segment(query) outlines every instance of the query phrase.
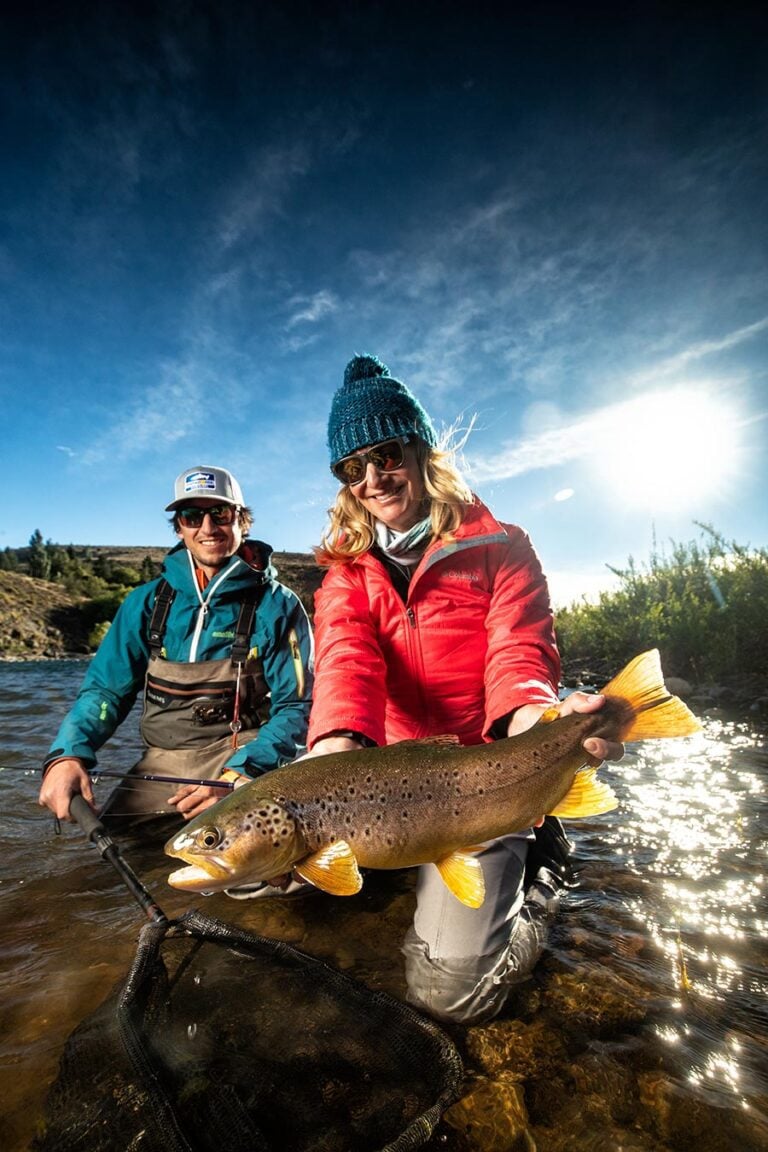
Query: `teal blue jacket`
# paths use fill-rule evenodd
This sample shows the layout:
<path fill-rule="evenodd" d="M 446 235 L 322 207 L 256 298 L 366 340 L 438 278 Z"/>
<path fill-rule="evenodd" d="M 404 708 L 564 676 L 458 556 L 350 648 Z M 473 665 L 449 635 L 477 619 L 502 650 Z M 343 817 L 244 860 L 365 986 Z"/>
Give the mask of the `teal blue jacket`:
<path fill-rule="evenodd" d="M 225 767 L 255 776 L 295 757 L 305 745 L 313 682 L 313 642 L 308 618 L 298 597 L 276 579 L 276 570 L 271 563 L 271 547 L 249 539 L 202 593 L 198 589 L 190 554 L 182 543 L 172 550 L 165 559 L 162 574 L 175 591 L 166 625 L 163 656 L 175 662 L 201 662 L 229 657 L 241 600 L 246 589 L 263 582 L 266 586 L 257 608 L 251 640 L 262 660 L 266 682 L 271 694 L 269 719 L 258 731 L 258 736 L 235 751 Z M 96 753 L 128 715 L 144 685 L 150 654 L 147 636 L 159 578 L 133 590 L 123 602 L 90 665 L 73 707 L 63 720 L 45 763 L 64 757 L 79 757 L 88 768 L 96 764 Z"/>

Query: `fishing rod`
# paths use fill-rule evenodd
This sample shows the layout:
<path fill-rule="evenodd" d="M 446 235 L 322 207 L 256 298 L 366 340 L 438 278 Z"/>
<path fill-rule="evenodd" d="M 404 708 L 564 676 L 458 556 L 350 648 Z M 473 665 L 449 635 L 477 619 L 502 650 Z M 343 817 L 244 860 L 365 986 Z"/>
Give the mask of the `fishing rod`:
<path fill-rule="evenodd" d="M 226 790 L 233 790 L 236 782 L 213 779 L 202 779 L 175 777 L 157 774 L 137 773 L 130 772 L 126 773 L 112 771 L 95 768 L 87 771 L 93 783 L 97 784 L 100 778 L 123 780 L 130 782 L 135 781 L 155 782 L 172 785 L 192 785 L 216 787 Z M 0 771 L 9 770 L 17 770 L 28 774 L 37 771 L 20 765 L 0 765 Z"/>
<path fill-rule="evenodd" d="M 118 848 L 99 819 L 80 794 L 75 794 L 70 801 L 70 816 L 75 820 L 89 840 L 93 843 L 104 860 L 110 863 L 151 922 L 160 925 L 168 925 L 168 918 L 155 902 L 151 894 L 142 883 L 122 856 Z"/>

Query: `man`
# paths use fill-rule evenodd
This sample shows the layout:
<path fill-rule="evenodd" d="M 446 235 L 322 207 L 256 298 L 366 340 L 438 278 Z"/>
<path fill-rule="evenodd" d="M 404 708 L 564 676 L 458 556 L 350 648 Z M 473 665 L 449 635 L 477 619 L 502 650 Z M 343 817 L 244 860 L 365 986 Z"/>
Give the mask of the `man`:
<path fill-rule="evenodd" d="M 310 626 L 298 596 L 277 581 L 268 544 L 246 538 L 253 519 L 236 479 L 224 468 L 198 466 L 183 471 L 175 481 L 174 498 L 166 507 L 180 542 L 165 559 L 162 577 L 133 590 L 122 604 L 89 667 L 75 704 L 62 722 L 47 759 L 38 802 L 67 820 L 72 796 L 79 793 L 93 805 L 93 793 L 88 770 L 95 766 L 97 751 L 127 717 L 139 692 L 143 690 L 141 734 L 147 748 L 132 772 L 205 780 L 221 777 L 239 784 L 292 758 L 303 749 L 311 700 L 313 650 Z M 176 811 L 189 820 L 227 793 L 220 787 L 187 785 L 175 787 L 135 780 L 120 785 L 106 807 L 117 815 Z"/>

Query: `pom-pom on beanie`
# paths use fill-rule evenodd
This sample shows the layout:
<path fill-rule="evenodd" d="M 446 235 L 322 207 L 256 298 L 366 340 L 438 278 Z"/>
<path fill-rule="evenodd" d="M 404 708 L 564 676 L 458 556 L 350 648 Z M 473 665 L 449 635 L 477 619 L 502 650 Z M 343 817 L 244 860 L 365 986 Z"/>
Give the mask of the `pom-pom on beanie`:
<path fill-rule="evenodd" d="M 416 435 L 432 447 L 436 446 L 437 438 L 432 422 L 423 407 L 404 384 L 391 376 L 388 367 L 375 356 L 358 354 L 346 365 L 343 384 L 334 395 L 328 425 L 328 444 L 332 464 L 366 446 L 397 436 Z"/>

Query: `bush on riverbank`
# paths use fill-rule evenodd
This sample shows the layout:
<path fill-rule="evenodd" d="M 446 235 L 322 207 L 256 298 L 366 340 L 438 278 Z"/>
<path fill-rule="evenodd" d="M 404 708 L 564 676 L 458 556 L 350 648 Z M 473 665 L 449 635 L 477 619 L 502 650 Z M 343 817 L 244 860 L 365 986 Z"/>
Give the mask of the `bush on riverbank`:
<path fill-rule="evenodd" d="M 566 666 L 582 663 L 594 668 L 598 655 L 600 669 L 616 670 L 642 649 L 659 647 L 666 674 L 684 677 L 696 683 L 727 680 L 747 672 L 768 676 L 768 550 L 745 547 L 728 541 L 710 525 L 700 524 L 701 540 L 685 543 L 671 542 L 669 554 L 654 549 L 647 563 L 639 565 L 630 557 L 624 570 L 611 569 L 623 582 L 618 590 L 602 593 L 596 603 L 579 602 L 558 613 L 557 624 L 559 643 Z"/>

